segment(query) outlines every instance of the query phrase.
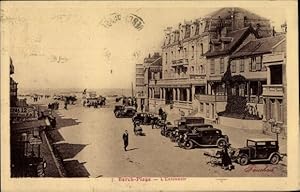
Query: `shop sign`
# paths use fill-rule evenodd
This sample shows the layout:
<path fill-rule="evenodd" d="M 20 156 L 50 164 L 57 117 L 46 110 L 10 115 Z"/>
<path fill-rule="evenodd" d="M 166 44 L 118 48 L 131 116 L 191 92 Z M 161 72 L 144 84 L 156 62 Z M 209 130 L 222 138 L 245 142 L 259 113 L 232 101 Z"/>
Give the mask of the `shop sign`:
<path fill-rule="evenodd" d="M 32 107 L 11 107 L 10 110 L 10 115 L 12 120 L 22 119 L 22 121 L 30 120 L 35 119 L 39 118 L 38 117 L 38 113 L 36 109 Z"/>

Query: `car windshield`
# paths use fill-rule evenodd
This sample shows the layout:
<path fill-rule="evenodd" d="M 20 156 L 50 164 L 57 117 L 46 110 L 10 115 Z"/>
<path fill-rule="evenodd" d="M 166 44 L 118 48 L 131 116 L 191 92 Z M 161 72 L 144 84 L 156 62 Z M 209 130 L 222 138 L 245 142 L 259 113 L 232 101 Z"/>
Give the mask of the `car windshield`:
<path fill-rule="evenodd" d="M 255 142 L 250 140 L 247 141 L 247 146 L 252 147 L 250 146 L 255 146 Z"/>

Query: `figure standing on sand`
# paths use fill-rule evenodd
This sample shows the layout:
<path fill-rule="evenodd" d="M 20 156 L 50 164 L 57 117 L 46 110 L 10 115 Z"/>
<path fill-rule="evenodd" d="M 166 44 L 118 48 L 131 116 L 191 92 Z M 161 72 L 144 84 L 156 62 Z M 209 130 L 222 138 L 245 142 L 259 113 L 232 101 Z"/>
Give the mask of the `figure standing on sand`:
<path fill-rule="evenodd" d="M 128 141 L 129 138 L 127 137 L 129 136 L 127 131 L 126 129 L 123 135 L 124 149 L 126 151 L 127 151 Z"/>
<path fill-rule="evenodd" d="M 68 110 L 67 109 L 68 101 L 66 97 L 64 104 L 64 109 Z"/>

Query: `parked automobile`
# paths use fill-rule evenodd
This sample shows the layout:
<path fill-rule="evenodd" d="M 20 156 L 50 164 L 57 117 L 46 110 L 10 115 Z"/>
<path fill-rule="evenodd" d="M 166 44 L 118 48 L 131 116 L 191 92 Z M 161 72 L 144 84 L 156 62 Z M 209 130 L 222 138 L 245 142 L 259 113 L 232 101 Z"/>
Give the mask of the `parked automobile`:
<path fill-rule="evenodd" d="M 246 146 L 247 147 L 240 148 L 238 149 L 237 162 L 241 165 L 247 165 L 248 163 L 257 162 L 269 162 L 272 164 L 277 164 L 282 160 L 283 156 L 279 151 L 279 147 L 278 142 L 277 140 L 270 139 L 266 138 L 268 139 L 247 139 Z"/>
<path fill-rule="evenodd" d="M 117 111 L 123 110 L 125 106 L 123 105 L 115 105 L 114 111 L 112 111 L 116 114 Z"/>
<path fill-rule="evenodd" d="M 180 126 L 174 131 L 172 133 L 170 138 L 172 142 L 179 142 L 180 138 L 181 140 L 182 143 L 183 141 L 183 137 L 184 133 L 195 133 L 199 130 L 197 129 L 208 128 L 212 128 L 214 127 L 210 124 L 201 124 L 198 123 L 194 124 L 189 124 Z"/>
<path fill-rule="evenodd" d="M 198 129 L 198 131 L 194 133 L 185 133 L 184 136 L 184 143 L 183 145 L 185 149 L 191 149 L 197 146 L 200 147 L 216 147 L 223 148 L 223 146 L 228 144 L 229 143 L 229 139 L 227 135 L 223 135 L 221 130 L 216 128 L 205 128 L 201 129 Z"/>
<path fill-rule="evenodd" d="M 105 105 L 105 99 L 106 101 L 105 97 L 96 97 L 94 98 L 87 98 L 85 102 L 84 101 L 84 106 L 97 108 L 99 107 L 103 107 L 101 106 Z"/>
<path fill-rule="evenodd" d="M 161 129 L 161 135 L 168 137 L 170 137 L 172 132 L 176 130 L 178 127 L 179 121 L 181 120 L 175 120 L 173 124 L 170 122 L 166 123 L 165 126 L 164 125 Z"/>
<path fill-rule="evenodd" d="M 176 130 L 177 129 L 179 128 L 177 127 L 184 127 L 190 124 L 203 124 L 204 122 L 204 118 L 200 117 L 182 117 L 179 119 L 174 121 L 174 124 L 172 126 L 168 126 L 164 128 L 164 136 L 169 137 L 173 136 L 172 135 L 172 132 Z"/>
<path fill-rule="evenodd" d="M 185 124 L 198 124 L 196 123 L 200 124 L 204 124 L 205 119 L 202 117 L 192 117 L 186 116 L 188 117 L 181 117 L 180 121 L 182 125 Z"/>
<path fill-rule="evenodd" d="M 152 124 L 157 122 L 159 119 L 159 117 L 154 115 L 155 114 L 149 113 L 136 113 L 133 117 L 132 119 L 133 123 L 139 122 L 142 125 L 152 125 Z"/>
<path fill-rule="evenodd" d="M 115 116 L 118 118 L 122 118 L 120 117 L 127 118 L 131 118 L 135 115 L 136 111 L 137 110 L 133 107 L 129 106 L 125 107 L 124 108 L 124 109 L 117 111 L 116 110 Z"/>
<path fill-rule="evenodd" d="M 161 134 L 162 136 L 166 136 L 167 130 L 171 127 L 173 127 L 173 124 L 171 122 L 163 120 L 160 120 L 157 125 L 158 126 L 159 126 L 161 130 Z"/>

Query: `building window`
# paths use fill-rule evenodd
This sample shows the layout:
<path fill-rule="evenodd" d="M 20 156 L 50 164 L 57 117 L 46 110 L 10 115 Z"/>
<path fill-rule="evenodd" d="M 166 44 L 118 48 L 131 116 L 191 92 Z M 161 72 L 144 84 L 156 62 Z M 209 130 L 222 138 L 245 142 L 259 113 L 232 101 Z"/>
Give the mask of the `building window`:
<path fill-rule="evenodd" d="M 276 111 L 275 106 L 275 99 L 270 99 L 270 119 L 274 119 L 275 121 L 275 109 Z"/>
<path fill-rule="evenodd" d="M 215 63 L 214 59 L 209 60 L 211 61 L 210 64 L 210 73 L 213 74 L 215 73 Z"/>
<path fill-rule="evenodd" d="M 236 72 L 236 64 L 234 59 L 232 62 L 231 60 L 231 72 L 234 73 Z"/>
<path fill-rule="evenodd" d="M 256 71 L 261 71 L 262 67 L 262 56 L 258 56 L 257 58 L 256 56 Z"/>
<path fill-rule="evenodd" d="M 277 104 L 278 107 L 278 111 L 277 109 L 278 115 L 277 113 L 278 120 L 279 122 L 283 122 L 283 104 L 281 98 L 280 100 L 276 100 L 278 101 L 278 106 Z"/>
<path fill-rule="evenodd" d="M 254 57 L 252 57 L 250 63 L 250 71 L 255 72 L 256 70 L 256 58 Z"/>
<path fill-rule="evenodd" d="M 191 71 L 193 74 L 194 70 L 194 66 L 191 66 L 190 72 Z"/>
<path fill-rule="evenodd" d="M 224 73 L 224 58 L 220 58 L 220 73 Z"/>
<path fill-rule="evenodd" d="M 205 73 L 205 70 L 202 64 L 200 67 L 200 71 L 202 75 L 203 74 Z"/>
<path fill-rule="evenodd" d="M 202 103 L 200 103 L 200 112 L 203 112 L 204 110 L 204 104 Z"/>
<path fill-rule="evenodd" d="M 192 46 L 192 53 L 191 57 L 193 60 L 194 56 L 194 53 L 195 49 L 194 51 L 194 46 Z"/>
<path fill-rule="evenodd" d="M 171 58 L 173 61 L 174 57 L 174 53 L 175 52 L 171 51 Z"/>
<path fill-rule="evenodd" d="M 206 117 L 209 117 L 210 110 L 209 109 L 209 103 L 206 103 Z"/>
<path fill-rule="evenodd" d="M 167 65 L 168 61 L 168 57 L 167 59 L 168 54 L 166 52 L 165 54 L 165 60 Z"/>
<path fill-rule="evenodd" d="M 202 57 L 204 53 L 203 52 L 203 44 L 201 42 L 200 46 L 201 52 L 200 53 Z"/>
<path fill-rule="evenodd" d="M 184 57 L 187 58 L 187 50 L 188 49 L 184 48 Z"/>
<path fill-rule="evenodd" d="M 240 72 L 244 72 L 244 59 L 240 59 Z"/>

